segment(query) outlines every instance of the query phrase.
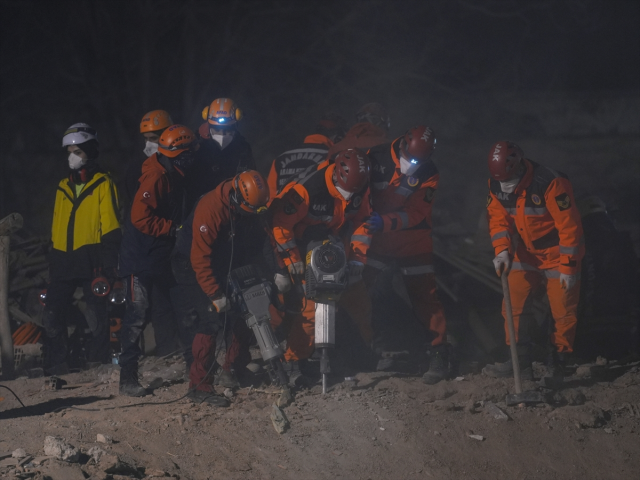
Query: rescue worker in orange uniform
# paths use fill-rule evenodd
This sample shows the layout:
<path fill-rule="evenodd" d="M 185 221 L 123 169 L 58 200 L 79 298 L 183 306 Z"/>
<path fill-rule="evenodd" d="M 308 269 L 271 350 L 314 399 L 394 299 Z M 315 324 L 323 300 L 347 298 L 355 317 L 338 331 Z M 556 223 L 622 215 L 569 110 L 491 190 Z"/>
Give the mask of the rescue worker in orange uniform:
<path fill-rule="evenodd" d="M 388 143 L 387 133 L 390 127 L 390 118 L 386 109 L 380 103 L 367 103 L 360 108 L 356 114 L 356 124 L 351 127 L 340 141 L 330 148 L 329 157 L 333 156 L 339 152 L 351 148 L 355 148 L 365 151 L 373 147 L 381 144 Z"/>
<path fill-rule="evenodd" d="M 125 177 L 125 185 L 129 203 L 132 202 L 138 187 L 138 181 L 142 173 L 142 165 L 144 161 L 158 151 L 158 145 L 159 139 L 164 130 L 174 124 L 168 112 L 161 110 L 154 110 L 145 114 L 140 123 L 139 130 L 145 141 L 145 148 L 143 149 L 144 157 L 137 158 L 128 165 Z"/>
<path fill-rule="evenodd" d="M 365 220 L 370 214 L 369 192 L 370 162 L 363 152 L 353 149 L 338 153 L 333 164 L 312 172 L 306 177 L 286 186 L 271 206 L 273 234 L 279 254 L 292 276 L 303 275 L 305 267 L 304 259 L 307 244 L 313 240 L 324 240 L 329 234 L 341 238 L 346 247 L 350 276 L 354 281 L 350 288 L 364 290 L 364 282 L 355 280 L 361 277 L 372 236 L 365 229 Z M 294 320 L 287 338 L 288 346 L 285 356 L 285 366 L 292 385 L 300 386 L 307 380 L 300 370 L 299 361 L 310 357 L 314 349 L 315 303 L 307 299 L 302 301 L 303 310 Z M 365 341 L 370 344 L 372 337 L 371 325 L 360 320 L 370 318 L 370 311 L 360 315 L 354 315 L 349 311 Z M 347 310 L 350 306 L 343 296 L 338 304 Z M 281 289 L 276 274 L 276 285 Z"/>
<path fill-rule="evenodd" d="M 255 163 L 250 145 L 238 129 L 238 124 L 243 118 L 243 112 L 231 98 L 218 98 L 202 111 L 202 117 L 205 121 L 199 128 L 197 132 L 200 138 L 200 148 L 197 153 L 193 167 L 187 177 L 187 203 L 190 211 L 197 200 L 206 193 L 212 190 L 223 181 L 233 177 L 237 174 L 249 169 L 255 169 Z"/>
<path fill-rule="evenodd" d="M 428 384 L 434 384 L 445 378 L 448 370 L 448 359 L 446 341 L 446 322 L 443 308 L 436 295 L 436 283 L 432 260 L 432 209 L 440 175 L 431 158 L 436 142 L 434 132 L 427 126 L 415 126 L 391 143 L 372 148 L 368 153 L 372 163 L 371 193 L 374 213 L 367 222 L 367 228 L 374 234 L 365 273 L 365 281 L 372 287 L 381 270 L 393 262 L 399 266 L 416 316 L 429 333 L 429 370 L 423 375 L 423 381 Z M 375 311 L 375 301 L 385 301 L 379 294 L 373 298 Z"/>
<path fill-rule="evenodd" d="M 191 308 L 195 326 L 191 348 L 193 359 L 189 370 L 190 388 L 189 397 L 196 402 L 205 402 L 218 406 L 229 406 L 226 398 L 217 396 L 213 390 L 214 366 L 216 355 L 216 340 L 221 331 L 232 336 L 223 367 L 223 372 L 231 373 L 240 354 L 240 345 L 248 342 L 246 337 L 252 335 L 242 318 L 235 318 L 233 332 L 224 332 L 232 322 L 226 321 L 231 305 L 226 291 L 228 271 L 250 264 L 261 264 L 266 223 L 261 223 L 259 216 L 267 212 L 269 190 L 265 178 L 257 171 L 251 169 L 223 182 L 212 191 L 204 195 L 198 202 L 191 218 L 184 223 L 178 234 L 174 256 L 174 272 L 178 265 L 175 260 L 183 259 L 187 261 L 180 270 L 180 277 L 185 278 L 188 274 L 194 281 L 179 281 L 181 288 L 180 293 L 187 308 Z M 244 359 L 244 367 L 251 359 L 247 352 L 248 358 Z"/>
<path fill-rule="evenodd" d="M 327 114 L 319 121 L 311 135 L 306 136 L 302 144 L 280 154 L 273 162 L 268 177 L 271 198 L 275 198 L 289 182 L 312 166 L 317 165 L 327 159 L 329 151 L 336 141 L 341 139 L 345 133 L 343 119 L 336 114 Z"/>
<path fill-rule="evenodd" d="M 181 125 L 173 125 L 165 130 L 159 140 L 159 150 L 145 161 L 139 187 L 135 195 L 130 214 L 126 221 L 119 259 L 119 275 L 123 277 L 126 291 L 126 311 L 123 321 L 120 335 L 122 350 L 119 361 L 121 368 L 119 391 L 121 395 L 142 396 L 147 392 L 138 382 L 138 359 L 141 354 L 139 339 L 146 323 L 146 317 L 151 301 L 151 290 L 157 288 L 163 297 L 170 298 L 170 290 L 175 282 L 171 273 L 170 256 L 175 242 L 176 230 L 185 217 L 184 194 L 184 176 L 194 161 L 194 153 L 198 146 L 195 135 L 189 128 Z"/>
<path fill-rule="evenodd" d="M 521 148 L 510 141 L 500 141 L 493 145 L 487 158 L 490 175 L 487 208 L 490 233 L 496 257 L 493 262 L 498 275 L 508 274 L 520 369 L 523 378 L 532 379 L 531 340 L 523 329 L 519 329 L 520 318 L 535 290 L 540 286 L 545 286 L 555 324 L 551 339 L 553 350 L 550 377 L 563 377 L 564 354 L 573 351 L 580 289 L 580 266 L 584 253 L 583 231 L 579 212 L 576 206 L 571 184 L 565 175 L 525 158 Z M 508 362 L 485 366 L 484 373 L 493 377 L 509 377 L 513 375 L 513 366 L 510 359 Z M 506 332 L 506 318 L 503 305 Z"/>
<path fill-rule="evenodd" d="M 128 211 L 133 202 L 142 174 L 142 167 L 145 160 L 158 152 L 159 140 L 164 130 L 174 124 L 168 112 L 161 110 L 154 110 L 145 114 L 140 123 L 139 130 L 145 141 L 144 157 L 140 156 L 128 164 L 125 177 L 125 187 L 128 198 Z M 169 298 L 157 287 L 152 287 L 150 308 L 148 314 L 153 327 L 155 344 L 155 355 L 161 357 L 171 354 L 179 349 L 177 325 Z"/>

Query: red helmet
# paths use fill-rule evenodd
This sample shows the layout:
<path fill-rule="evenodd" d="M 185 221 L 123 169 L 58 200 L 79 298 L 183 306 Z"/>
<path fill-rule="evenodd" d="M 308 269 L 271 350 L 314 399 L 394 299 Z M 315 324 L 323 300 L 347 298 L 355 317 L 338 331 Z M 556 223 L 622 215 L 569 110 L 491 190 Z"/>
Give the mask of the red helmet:
<path fill-rule="evenodd" d="M 491 178 L 500 181 L 505 181 L 511 179 L 517 174 L 519 166 L 524 156 L 522 149 L 517 145 L 509 141 L 499 141 L 492 146 L 488 158 L 488 166 Z"/>
<path fill-rule="evenodd" d="M 338 153 L 334 159 L 335 169 L 334 174 L 337 185 L 345 191 L 355 193 L 363 189 L 369 180 L 371 167 L 369 158 L 360 150 L 353 148 L 344 150 Z"/>
<path fill-rule="evenodd" d="M 429 159 L 435 148 L 436 140 L 434 132 L 430 127 L 424 126 L 415 126 L 407 131 L 400 143 L 400 151 L 407 160 L 415 160 L 419 163 L 425 162 Z"/>

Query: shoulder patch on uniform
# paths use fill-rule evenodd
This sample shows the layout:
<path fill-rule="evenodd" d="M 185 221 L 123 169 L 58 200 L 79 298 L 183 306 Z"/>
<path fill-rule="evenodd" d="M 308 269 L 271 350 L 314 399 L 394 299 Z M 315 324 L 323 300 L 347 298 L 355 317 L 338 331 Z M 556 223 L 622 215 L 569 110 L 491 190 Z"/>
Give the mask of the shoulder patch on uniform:
<path fill-rule="evenodd" d="M 362 203 L 362 196 L 360 195 L 353 197 L 352 201 L 352 205 L 356 208 L 359 208 Z"/>
<path fill-rule="evenodd" d="M 560 210 L 563 211 L 569 209 L 571 206 L 571 201 L 569 196 L 567 193 L 563 193 L 555 197 L 556 202 Z"/>
<path fill-rule="evenodd" d="M 291 199 L 298 205 L 300 205 L 303 201 L 303 199 L 297 191 L 294 190 L 296 189 L 292 189 L 291 192 Z"/>
<path fill-rule="evenodd" d="M 541 198 L 536 194 L 532 194 L 531 196 L 531 200 L 533 204 L 538 205 L 540 205 L 542 202 Z"/>
<path fill-rule="evenodd" d="M 291 215 L 296 213 L 297 211 L 293 204 L 289 203 L 286 203 L 283 208 L 284 213 L 288 215 Z"/>
<path fill-rule="evenodd" d="M 142 194 L 143 198 L 151 198 L 151 193 L 147 191 L 146 191 Z"/>
<path fill-rule="evenodd" d="M 427 203 L 431 203 L 435 195 L 436 191 L 437 190 L 432 187 L 427 187 L 424 198 L 424 201 Z"/>
<path fill-rule="evenodd" d="M 488 207 L 492 201 L 492 197 L 490 194 L 487 196 L 486 207 Z"/>
<path fill-rule="evenodd" d="M 199 228 L 200 232 L 205 233 L 209 230 L 208 229 L 207 226 L 203 224 Z"/>

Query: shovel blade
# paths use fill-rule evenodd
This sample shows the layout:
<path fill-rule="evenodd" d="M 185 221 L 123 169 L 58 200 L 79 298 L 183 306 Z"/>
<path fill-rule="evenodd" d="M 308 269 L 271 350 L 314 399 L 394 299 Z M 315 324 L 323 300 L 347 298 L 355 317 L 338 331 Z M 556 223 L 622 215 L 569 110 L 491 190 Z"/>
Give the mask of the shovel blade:
<path fill-rule="evenodd" d="M 506 395 L 505 401 L 508 406 L 512 406 L 524 403 L 524 404 L 528 404 L 545 403 L 546 401 L 545 397 L 541 392 L 533 391 L 529 391 L 518 394 L 510 394 Z"/>

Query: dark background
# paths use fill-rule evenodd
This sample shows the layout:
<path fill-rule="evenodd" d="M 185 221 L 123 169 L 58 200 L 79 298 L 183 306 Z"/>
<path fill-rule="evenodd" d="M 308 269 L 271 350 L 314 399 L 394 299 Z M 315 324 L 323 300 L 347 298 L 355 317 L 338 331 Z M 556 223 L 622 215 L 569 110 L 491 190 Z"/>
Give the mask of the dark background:
<path fill-rule="evenodd" d="M 432 125 L 439 138 L 436 161 L 443 172 L 438 213 L 442 223 L 457 222 L 471 232 L 478 224 L 486 193 L 486 154 L 493 141 L 508 138 L 521 144 L 530 158 L 565 171 L 575 180 L 576 194 L 599 193 L 623 223 L 637 229 L 640 200 L 638 190 L 640 155 L 640 1 L 569 0 L 293 1 L 64 1 L 4 0 L 0 2 L 1 31 L 0 82 L 0 218 L 15 210 L 23 214 L 28 232 L 46 235 L 50 226 L 55 186 L 66 174 L 67 155 L 60 147 L 62 134 L 69 125 L 83 120 L 99 130 L 102 162 L 120 179 L 130 159 L 143 155 L 138 126 L 144 112 L 159 108 L 169 110 L 174 121 L 198 128 L 202 108 L 218 96 L 232 97 L 246 114 L 240 129 L 251 143 L 260 168 L 265 172 L 273 156 L 303 139 L 323 111 L 337 111 L 351 121 L 357 107 L 372 100 L 386 104 L 391 112 L 393 138 L 417 122 Z"/>

